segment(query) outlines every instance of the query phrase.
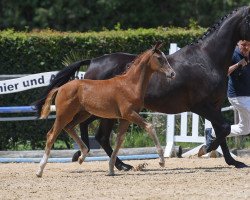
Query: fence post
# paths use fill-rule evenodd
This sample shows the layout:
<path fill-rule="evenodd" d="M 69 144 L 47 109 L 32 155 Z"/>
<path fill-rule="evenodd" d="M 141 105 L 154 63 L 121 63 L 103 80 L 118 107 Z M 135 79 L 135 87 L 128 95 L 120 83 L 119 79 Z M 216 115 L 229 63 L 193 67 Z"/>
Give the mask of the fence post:
<path fill-rule="evenodd" d="M 170 43 L 169 55 L 173 54 L 174 53 L 180 49 L 177 45 L 176 43 Z"/>
<path fill-rule="evenodd" d="M 174 141 L 175 125 L 175 115 L 167 115 L 167 126 L 166 133 L 167 137 L 165 138 L 167 138 L 166 149 L 165 147 L 164 157 L 169 157 L 167 158 L 171 157 L 171 155 L 174 149 Z"/>

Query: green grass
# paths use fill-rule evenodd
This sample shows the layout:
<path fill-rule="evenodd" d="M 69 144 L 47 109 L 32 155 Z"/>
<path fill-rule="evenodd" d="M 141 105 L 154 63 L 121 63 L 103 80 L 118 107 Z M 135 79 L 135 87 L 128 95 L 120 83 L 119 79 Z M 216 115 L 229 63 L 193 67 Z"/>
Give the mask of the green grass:
<path fill-rule="evenodd" d="M 123 147 L 124 146 L 126 148 L 145 147 L 155 146 L 153 141 L 146 132 L 142 131 L 141 132 L 137 131 L 136 132 L 130 133 L 127 134 L 125 139 Z M 159 134 L 158 135 L 159 140 L 161 144 L 161 145 L 165 145 L 165 135 Z"/>
<path fill-rule="evenodd" d="M 146 132 L 146 131 L 142 129 L 135 125 L 130 125 L 124 141 L 123 146 L 125 148 L 149 147 L 151 147 L 155 146 L 153 141 Z M 249 136 L 245 136 L 240 140 L 236 140 L 235 137 L 229 138 L 227 138 L 227 142 L 229 146 L 230 149 L 236 148 L 239 149 L 250 148 L 250 140 Z M 155 128 L 161 145 L 164 146 L 166 145 L 166 132 L 164 122 L 164 118 L 157 118 L 159 119 L 154 119 L 155 124 L 154 126 Z M 26 144 L 18 144 L 12 149 L 10 150 L 32 150 L 31 144 L 27 141 Z M 178 142 L 175 143 L 176 146 L 180 146 L 183 148 L 193 148 L 199 145 L 200 143 Z M 64 141 L 59 139 L 55 142 L 53 149 L 67 149 L 67 147 Z M 90 127 L 90 134 L 88 135 L 94 135 L 94 133 L 99 124 L 100 123 L 96 122 Z M 112 134 L 112 146 L 114 146 L 116 135 L 117 134 Z M 71 138 L 68 140 L 71 150 L 73 147 L 73 140 Z M 44 149 L 45 145 L 45 141 L 39 146 L 41 147 L 36 147 L 36 149 Z M 117 128 L 117 124 L 114 129 L 116 133 Z M 77 132 L 79 133 L 80 132 L 79 128 L 77 128 Z M 152 122 L 152 118 L 148 119 L 148 120 Z"/>

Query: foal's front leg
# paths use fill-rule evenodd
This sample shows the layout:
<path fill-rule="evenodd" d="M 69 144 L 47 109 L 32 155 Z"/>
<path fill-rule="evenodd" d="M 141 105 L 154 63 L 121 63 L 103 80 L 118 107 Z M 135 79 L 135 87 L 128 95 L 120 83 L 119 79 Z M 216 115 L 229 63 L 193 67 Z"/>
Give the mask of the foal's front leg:
<path fill-rule="evenodd" d="M 152 124 L 147 122 L 144 118 L 141 117 L 138 113 L 134 112 L 128 117 L 130 118 L 129 120 L 138 125 L 142 128 L 144 128 L 148 133 L 153 140 L 157 149 L 158 154 L 160 158 L 159 166 L 163 167 L 165 166 L 165 160 L 164 155 L 163 151 L 164 152 L 156 134 L 156 132 Z"/>
<path fill-rule="evenodd" d="M 118 129 L 118 133 L 117 135 L 115 147 L 113 152 L 112 153 L 109 163 L 109 174 L 107 174 L 111 176 L 115 175 L 114 170 L 114 165 L 115 165 L 118 152 L 124 140 L 125 136 L 125 134 L 129 125 L 129 122 L 125 120 L 121 119 L 120 120 L 120 121 Z"/>

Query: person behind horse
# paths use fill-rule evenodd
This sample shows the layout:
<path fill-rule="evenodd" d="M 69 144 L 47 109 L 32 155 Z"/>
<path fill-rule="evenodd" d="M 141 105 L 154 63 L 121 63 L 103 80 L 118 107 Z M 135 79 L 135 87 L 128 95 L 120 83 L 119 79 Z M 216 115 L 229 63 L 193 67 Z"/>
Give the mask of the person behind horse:
<path fill-rule="evenodd" d="M 232 64 L 229 68 L 228 73 L 228 88 L 227 93 L 228 99 L 231 104 L 237 111 L 239 115 L 239 123 L 237 124 L 231 125 L 231 133 L 227 136 L 230 137 L 237 136 L 246 135 L 250 133 L 250 61 L 249 63 L 250 57 L 250 41 L 240 40 L 237 45 L 233 54 L 232 60 Z M 215 137 L 215 131 L 211 128 L 205 129 L 206 141 L 206 145 L 201 148 L 198 155 L 200 156 L 204 155 Z"/>

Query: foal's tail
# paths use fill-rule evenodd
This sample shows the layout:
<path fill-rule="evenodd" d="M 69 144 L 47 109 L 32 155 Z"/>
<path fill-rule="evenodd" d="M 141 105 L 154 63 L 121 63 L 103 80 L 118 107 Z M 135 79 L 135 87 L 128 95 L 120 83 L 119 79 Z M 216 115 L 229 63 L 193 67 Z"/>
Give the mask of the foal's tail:
<path fill-rule="evenodd" d="M 83 61 L 78 61 L 69 65 L 57 73 L 53 80 L 50 83 L 46 89 L 44 93 L 39 100 L 38 100 L 32 104 L 34 106 L 38 116 L 39 116 L 40 118 L 43 105 L 44 105 L 48 95 L 49 95 L 50 91 L 63 85 L 69 81 L 70 80 L 75 78 L 75 74 L 78 70 L 79 72 L 80 67 L 84 65 L 89 65 L 91 61 L 92 60 L 81 60 Z"/>
<path fill-rule="evenodd" d="M 44 105 L 43 105 L 41 110 L 40 119 L 44 119 L 47 118 L 50 112 L 50 105 L 51 105 L 53 100 L 57 93 L 59 89 L 60 88 L 54 88 L 56 89 L 52 89 L 47 96 L 47 99 L 46 97 L 45 101 Z"/>

